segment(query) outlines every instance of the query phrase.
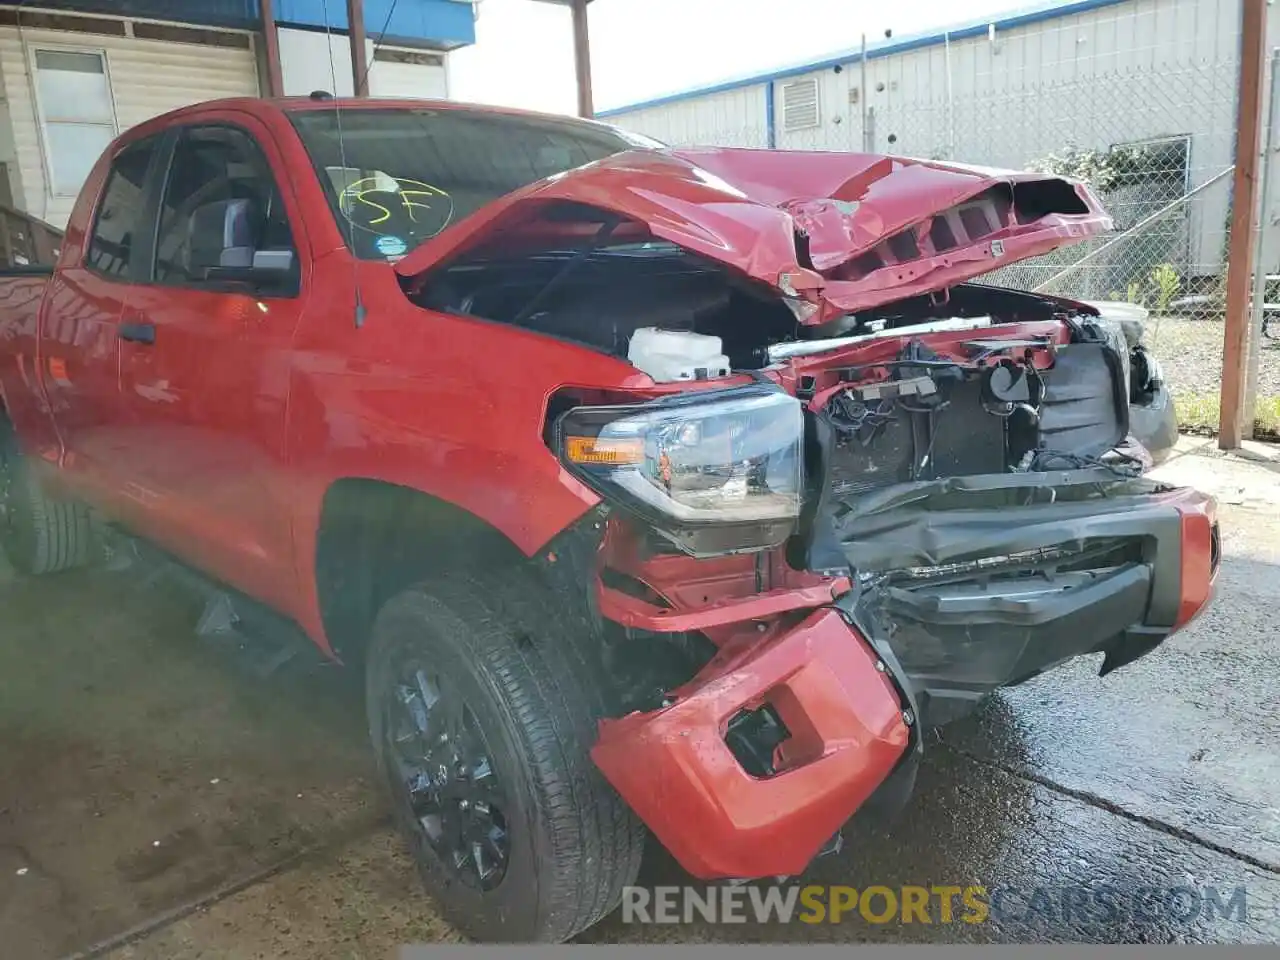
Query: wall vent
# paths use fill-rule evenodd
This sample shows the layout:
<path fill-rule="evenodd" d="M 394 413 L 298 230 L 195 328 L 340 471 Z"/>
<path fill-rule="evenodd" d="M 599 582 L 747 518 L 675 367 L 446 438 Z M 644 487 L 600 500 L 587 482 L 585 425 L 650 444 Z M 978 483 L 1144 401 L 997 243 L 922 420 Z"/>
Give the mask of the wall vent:
<path fill-rule="evenodd" d="M 788 132 L 818 127 L 820 123 L 818 88 L 818 82 L 816 78 L 786 82 L 782 86 L 783 129 Z"/>

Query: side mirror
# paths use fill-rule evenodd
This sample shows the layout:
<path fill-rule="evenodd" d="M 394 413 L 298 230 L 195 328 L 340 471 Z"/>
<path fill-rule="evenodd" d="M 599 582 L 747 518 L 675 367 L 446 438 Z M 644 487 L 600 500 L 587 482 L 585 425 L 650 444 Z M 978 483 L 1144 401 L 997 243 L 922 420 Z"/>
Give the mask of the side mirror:
<path fill-rule="evenodd" d="M 288 279 L 293 271 L 295 255 L 292 250 L 257 250 L 255 244 L 261 232 L 261 218 L 252 200 L 245 199 L 217 201 L 197 208 L 190 218 L 188 232 L 188 274 L 195 278 L 256 286 L 277 286 Z"/>
<path fill-rule="evenodd" d="M 186 247 L 188 275 L 203 278 L 208 270 L 220 268 L 242 268 L 252 266 L 258 216 L 252 202 L 246 199 L 216 201 L 196 208 L 189 218 Z"/>

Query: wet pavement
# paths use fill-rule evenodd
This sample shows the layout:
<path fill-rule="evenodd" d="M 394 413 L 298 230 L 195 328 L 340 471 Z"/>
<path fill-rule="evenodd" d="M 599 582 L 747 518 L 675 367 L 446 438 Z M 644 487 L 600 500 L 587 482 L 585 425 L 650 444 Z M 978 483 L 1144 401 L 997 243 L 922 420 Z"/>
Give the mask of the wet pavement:
<path fill-rule="evenodd" d="M 435 914 L 395 836 L 381 824 L 354 687 L 334 670 L 311 670 L 263 682 L 248 679 L 191 634 L 192 606 L 180 598 L 137 589 L 118 575 L 99 573 L 0 585 L 0 955 L 19 960 L 95 955 L 124 960 L 298 956 L 316 960 L 391 957 L 396 944 L 458 938 Z M 978 715 L 932 736 L 914 800 L 892 825 L 851 824 L 842 853 L 818 861 L 800 882 L 853 886 L 983 886 L 994 905 L 985 923 L 870 923 L 854 909 L 838 923 L 637 925 L 613 916 L 581 938 L 585 941 L 928 941 L 1276 942 L 1280 933 L 1280 461 L 1251 463 L 1190 453 L 1163 469 L 1166 476 L 1210 489 L 1222 502 L 1225 560 L 1214 608 L 1151 656 L 1099 680 L 1096 660 L 1076 662 L 992 699 Z M 659 849 L 647 858 L 642 884 L 690 883 Z M 1200 896 L 1205 887 L 1218 890 L 1220 907 Z"/>
<path fill-rule="evenodd" d="M 335 694 L 337 677 L 314 675 L 269 685 L 251 682 L 230 667 L 227 658 L 192 638 L 194 608 L 180 598 L 136 588 L 126 578 L 94 572 L 0 586 L 0 955 L 9 960 L 60 956 L 118 934 L 182 903 L 225 887 L 353 830 L 366 831 L 383 813 L 371 785 L 360 711 Z"/>

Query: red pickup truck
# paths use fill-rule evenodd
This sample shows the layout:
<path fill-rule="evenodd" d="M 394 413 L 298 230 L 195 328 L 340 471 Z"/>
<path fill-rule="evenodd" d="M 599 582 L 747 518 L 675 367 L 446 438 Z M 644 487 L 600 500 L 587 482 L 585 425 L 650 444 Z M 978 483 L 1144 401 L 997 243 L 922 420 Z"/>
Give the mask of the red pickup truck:
<path fill-rule="evenodd" d="M 1212 499 L 1150 480 L 1129 423 L 1145 365 L 1088 305 L 971 282 L 989 270 L 1097 235 L 1111 223 L 1086 186 L 1056 177 L 883 156 L 728 149 L 673 150 L 602 124 L 447 103 L 310 98 L 202 103 L 131 128 L 100 158 L 77 201 L 55 269 L 11 272 L 0 285 L 0 397 L 5 417 L 5 539 L 15 564 L 32 575 L 120 557 L 165 556 L 211 591 L 201 633 L 230 633 L 284 649 L 299 636 L 327 657 L 365 670 L 370 735 L 395 811 L 428 887 L 450 919 L 476 938 L 564 940 L 606 915 L 634 879 L 648 832 L 700 879 L 794 875 L 837 845 L 846 820 L 892 810 L 907 799 L 927 728 L 963 713 L 983 696 L 1079 655 L 1099 653 L 1104 674 L 1149 652 L 1206 606 L 1218 568 L 1219 542 Z"/>

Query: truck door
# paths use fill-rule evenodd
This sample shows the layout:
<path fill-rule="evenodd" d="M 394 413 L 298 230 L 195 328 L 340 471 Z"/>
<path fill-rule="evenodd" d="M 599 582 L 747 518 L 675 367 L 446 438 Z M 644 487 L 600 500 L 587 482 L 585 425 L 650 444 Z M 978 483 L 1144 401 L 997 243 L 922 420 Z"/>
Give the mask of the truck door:
<path fill-rule="evenodd" d="M 120 384 L 128 451 L 136 483 L 152 498 L 141 522 L 144 534 L 198 567 L 260 599 L 287 610 L 296 590 L 293 561 L 289 479 L 285 470 L 285 432 L 293 337 L 306 301 L 308 279 L 299 262 L 301 219 L 287 181 L 272 171 L 283 167 L 269 132 L 243 114 L 179 129 L 161 192 L 154 256 L 148 280 L 134 288 L 121 324 L 140 333 L 121 347 Z"/>
<path fill-rule="evenodd" d="M 127 471 L 119 444 L 118 341 L 120 316 L 146 259 L 150 175 L 158 159 L 163 137 L 155 135 L 123 145 L 103 172 L 95 171 L 84 191 L 95 191 L 97 200 L 86 237 L 68 236 L 67 243 L 81 243 L 82 255 L 65 255 L 51 278 L 40 316 L 37 368 L 61 444 L 61 478 L 79 496 L 110 513 L 116 513 L 121 501 L 128 501 L 124 475 Z"/>

